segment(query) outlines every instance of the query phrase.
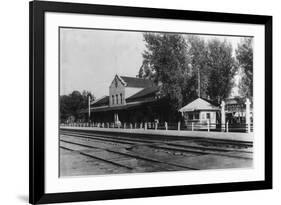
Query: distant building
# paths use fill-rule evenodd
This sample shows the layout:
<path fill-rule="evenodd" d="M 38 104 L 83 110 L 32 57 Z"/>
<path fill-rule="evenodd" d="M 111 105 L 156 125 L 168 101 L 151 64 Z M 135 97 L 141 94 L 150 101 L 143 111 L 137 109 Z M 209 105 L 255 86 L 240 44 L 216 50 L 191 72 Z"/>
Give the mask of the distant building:
<path fill-rule="evenodd" d="M 138 78 L 134 77 L 130 77 L 115 75 L 115 76 L 109 87 L 109 94 L 91 103 L 90 111 L 91 113 L 91 121 L 94 122 L 132 122 L 130 123 L 139 122 L 152 122 L 156 120 L 161 121 L 166 121 L 169 117 L 169 109 L 166 100 L 160 95 L 158 86 L 154 84 L 152 80 Z M 85 109 L 81 112 L 85 114 L 89 111 Z"/>
<path fill-rule="evenodd" d="M 229 98 L 225 100 L 226 119 L 230 124 L 245 124 L 246 122 L 246 106 L 245 101 L 246 103 L 246 98 L 236 97 L 232 98 Z M 253 105 L 251 102 L 250 109 L 250 120 L 253 121 Z"/>

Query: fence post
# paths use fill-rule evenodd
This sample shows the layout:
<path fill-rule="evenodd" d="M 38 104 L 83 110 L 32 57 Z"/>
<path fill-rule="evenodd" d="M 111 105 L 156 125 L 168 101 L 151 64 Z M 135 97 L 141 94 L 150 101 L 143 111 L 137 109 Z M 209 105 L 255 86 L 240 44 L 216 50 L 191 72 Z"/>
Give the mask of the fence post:
<path fill-rule="evenodd" d="M 130 123 L 130 129 L 134 128 L 133 127 L 132 123 Z"/>
<path fill-rule="evenodd" d="M 145 122 L 144 129 L 147 130 L 147 122 Z"/>
<path fill-rule="evenodd" d="M 225 101 L 222 101 L 221 104 L 221 132 L 225 132 L 225 122 L 226 118 L 225 109 Z"/>
<path fill-rule="evenodd" d="M 208 132 L 210 132 L 210 123 L 208 119 L 207 124 L 208 128 Z"/>
<path fill-rule="evenodd" d="M 226 132 L 229 132 L 229 122 L 227 120 L 226 125 Z"/>
<path fill-rule="evenodd" d="M 228 120 L 226 123 L 226 132 L 228 132 Z"/>
<path fill-rule="evenodd" d="M 165 129 L 168 130 L 168 126 L 166 121 L 165 124 Z"/>
<path fill-rule="evenodd" d="M 180 131 L 180 120 L 178 123 L 178 131 Z"/>
<path fill-rule="evenodd" d="M 250 120 L 251 122 L 250 117 L 250 107 L 251 103 L 249 99 L 247 98 L 245 103 L 246 105 L 246 117 L 245 115 L 246 119 L 247 132 L 250 133 Z"/>
<path fill-rule="evenodd" d="M 192 131 L 194 131 L 194 123 L 193 121 L 191 127 L 192 125 Z"/>
<path fill-rule="evenodd" d="M 141 121 L 140 125 L 140 129 L 144 128 L 143 127 L 143 123 Z"/>
<path fill-rule="evenodd" d="M 155 130 L 157 130 L 158 126 L 158 124 L 159 123 L 155 122 Z"/>

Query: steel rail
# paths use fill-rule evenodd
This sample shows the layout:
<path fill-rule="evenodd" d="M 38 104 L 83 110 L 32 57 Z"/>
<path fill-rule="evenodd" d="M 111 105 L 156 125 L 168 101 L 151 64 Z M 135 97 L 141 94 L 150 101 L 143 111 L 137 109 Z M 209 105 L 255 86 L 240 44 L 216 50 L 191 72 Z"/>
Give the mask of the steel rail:
<path fill-rule="evenodd" d="M 242 151 L 244 150 L 228 149 L 214 148 L 199 146 L 186 145 L 182 145 L 166 142 L 164 142 L 158 141 L 158 143 L 166 144 L 170 146 L 170 147 L 158 145 L 156 145 L 155 146 L 155 141 L 151 141 L 154 143 L 152 145 L 150 141 L 133 140 L 126 138 L 122 138 L 125 140 L 120 140 L 121 138 L 117 140 L 114 138 L 110 136 L 97 136 L 94 134 L 90 135 L 84 134 L 77 134 L 75 133 L 71 134 L 67 134 L 66 132 L 66 136 L 69 135 L 74 137 L 78 137 L 92 139 L 100 140 L 125 144 L 137 144 L 135 143 L 130 143 L 126 141 L 131 141 L 142 142 L 139 144 L 142 144 L 158 149 L 174 150 L 184 152 L 191 152 L 199 154 L 210 154 L 224 156 L 236 158 L 253 159 L 250 157 L 235 156 L 221 153 L 219 154 L 215 152 L 230 152 L 243 153 L 247 153 L 251 154 L 253 152 Z M 190 148 L 188 149 L 180 149 L 182 148 Z M 107 138 L 110 138 L 114 140 L 110 140 Z M 204 150 L 208 150 L 212 152 L 209 152 Z M 143 142 L 147 142 L 149 144 L 147 144 Z M 177 147 L 182 147 L 180 148 L 175 148 Z M 200 150 L 202 151 L 197 151 Z"/>
<path fill-rule="evenodd" d="M 157 163 L 164 164 L 171 166 L 174 166 L 187 169 L 194 170 L 198 170 L 198 169 L 187 166 L 176 164 L 178 163 L 172 163 L 163 161 L 156 159 L 146 157 L 133 154 L 126 153 L 109 149 L 105 148 L 96 147 L 96 146 L 82 144 L 80 143 L 72 142 L 64 140 L 60 140 L 60 141 L 71 144 L 82 146 L 84 147 L 98 149 L 117 154 L 127 156 L 134 158 L 143 160 Z"/>

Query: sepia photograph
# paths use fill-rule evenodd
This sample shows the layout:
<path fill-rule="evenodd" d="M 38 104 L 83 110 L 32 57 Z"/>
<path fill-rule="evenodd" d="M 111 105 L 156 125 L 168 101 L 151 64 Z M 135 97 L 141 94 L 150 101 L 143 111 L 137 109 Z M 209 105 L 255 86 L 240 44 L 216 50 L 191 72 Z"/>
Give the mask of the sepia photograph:
<path fill-rule="evenodd" d="M 253 58 L 254 36 L 222 35 L 203 33 L 179 33 L 156 31 L 120 30 L 93 28 L 59 27 L 59 161 L 59 177 L 160 172 L 235 169 L 253 169 L 254 144 L 253 95 Z"/>

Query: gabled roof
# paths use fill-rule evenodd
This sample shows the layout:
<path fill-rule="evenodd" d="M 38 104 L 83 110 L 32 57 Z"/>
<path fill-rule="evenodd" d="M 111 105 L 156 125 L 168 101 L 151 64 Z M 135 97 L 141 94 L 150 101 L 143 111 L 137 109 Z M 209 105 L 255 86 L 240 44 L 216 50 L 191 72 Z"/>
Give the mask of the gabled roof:
<path fill-rule="evenodd" d="M 188 104 L 180 109 L 179 112 L 189 112 L 193 111 L 208 110 L 220 110 L 220 108 L 219 107 L 212 104 L 201 98 L 197 98 L 197 99 Z"/>
<path fill-rule="evenodd" d="M 130 101 L 138 99 L 140 99 L 154 95 L 159 91 L 159 87 L 158 86 L 155 86 L 151 87 L 145 88 L 133 95 L 126 99 L 126 101 Z"/>
<path fill-rule="evenodd" d="M 144 88 L 150 87 L 154 86 L 154 85 L 153 81 L 146 79 L 138 78 L 134 77 L 120 76 L 121 79 L 125 82 L 126 86 L 127 87 Z"/>

